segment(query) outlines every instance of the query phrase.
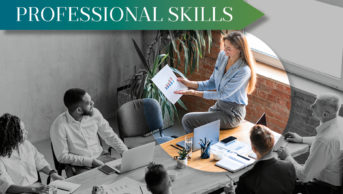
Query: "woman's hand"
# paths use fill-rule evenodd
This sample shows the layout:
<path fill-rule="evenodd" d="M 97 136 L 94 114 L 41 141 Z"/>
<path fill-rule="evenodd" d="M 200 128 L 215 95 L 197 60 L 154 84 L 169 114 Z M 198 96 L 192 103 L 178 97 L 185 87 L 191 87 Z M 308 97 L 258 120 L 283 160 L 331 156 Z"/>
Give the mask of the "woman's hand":
<path fill-rule="evenodd" d="M 190 89 L 192 90 L 181 90 L 173 92 L 176 94 L 187 95 L 202 97 L 203 96 L 203 92 L 199 91 L 197 91 Z"/>
<path fill-rule="evenodd" d="M 198 88 L 198 83 L 194 81 L 191 81 L 182 77 L 178 77 L 177 80 L 178 82 L 182 82 L 181 83 L 189 88 L 196 89 Z"/>
<path fill-rule="evenodd" d="M 31 187 L 31 191 L 34 193 L 38 193 L 42 194 L 40 193 L 48 194 L 49 192 L 49 186 L 41 184 L 42 183 L 34 183 L 34 184 L 29 187 Z"/>
<path fill-rule="evenodd" d="M 64 180 L 65 178 L 61 176 L 56 173 L 51 174 L 50 176 L 53 181 L 56 180 Z"/>

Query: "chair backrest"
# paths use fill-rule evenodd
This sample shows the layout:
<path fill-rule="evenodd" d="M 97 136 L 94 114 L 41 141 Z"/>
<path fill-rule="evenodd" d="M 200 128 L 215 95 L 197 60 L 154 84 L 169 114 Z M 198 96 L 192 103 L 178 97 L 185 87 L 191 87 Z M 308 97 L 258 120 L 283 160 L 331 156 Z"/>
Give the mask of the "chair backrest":
<path fill-rule="evenodd" d="M 59 163 L 55 155 L 53 147 L 53 145 L 51 142 L 51 147 L 54 163 L 54 164 L 58 174 L 61 175 L 62 175 L 62 169 L 63 171 L 66 167 L 65 164 Z"/>
<path fill-rule="evenodd" d="M 162 113 L 161 108 L 157 100 L 150 98 L 146 98 L 144 99 L 140 99 L 131 101 L 124 104 L 119 108 L 117 116 L 117 121 L 119 130 L 119 134 L 121 138 L 129 137 L 140 136 L 158 129 L 163 129 L 163 124 Z"/>
<path fill-rule="evenodd" d="M 343 117 L 343 105 L 342 103 L 339 111 L 339 116 Z"/>

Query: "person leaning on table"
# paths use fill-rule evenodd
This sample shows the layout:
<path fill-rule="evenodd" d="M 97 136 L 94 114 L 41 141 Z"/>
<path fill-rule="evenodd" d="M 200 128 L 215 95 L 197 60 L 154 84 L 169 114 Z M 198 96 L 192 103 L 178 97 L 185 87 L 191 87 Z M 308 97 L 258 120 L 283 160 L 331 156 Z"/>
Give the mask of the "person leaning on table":
<path fill-rule="evenodd" d="M 16 116 L 6 113 L 0 117 L 0 194 L 5 193 L 44 193 L 48 191 L 48 187 L 37 182 L 38 180 L 38 176 L 37 172 L 40 171 L 50 176 L 54 180 L 63 180 L 64 178 L 58 175 L 56 171 L 52 169 L 42 154 L 38 152 L 36 148 L 27 140 L 27 130 L 26 130 L 23 122 Z"/>
<path fill-rule="evenodd" d="M 186 114 L 183 118 L 182 121 L 183 126 L 187 133 L 190 133 L 197 127 L 216 120 L 220 119 L 220 127 L 223 129 L 232 128 L 238 126 L 242 120 L 244 120 L 246 113 L 245 107 L 248 103 L 248 99 L 247 94 L 250 94 L 254 91 L 256 82 L 256 76 L 254 68 L 255 61 L 247 42 L 246 38 L 242 32 L 236 31 L 223 37 L 224 46 L 224 50 L 219 53 L 214 70 L 209 80 L 203 81 L 192 81 L 182 78 L 178 78 L 178 81 L 187 86 L 191 90 L 186 90 L 176 91 L 177 94 L 189 95 L 201 97 L 207 99 L 217 100 L 216 104 L 209 109 L 209 112 L 195 112 Z"/>
<path fill-rule="evenodd" d="M 294 166 L 290 162 L 282 161 L 277 159 L 272 155 L 272 151 L 274 144 L 274 137 L 267 127 L 262 125 L 255 125 L 250 132 L 250 139 L 253 151 L 257 157 L 257 161 L 253 168 L 249 171 L 242 175 L 239 179 L 235 192 L 233 192 L 233 187 L 232 183 L 228 193 L 245 194 L 289 194 L 293 191 L 295 184 L 296 180 L 296 176 Z"/>
<path fill-rule="evenodd" d="M 66 91 L 64 95 L 64 103 L 67 108 L 67 110 L 58 116 L 52 124 L 50 130 L 50 136 L 55 154 L 57 159 L 60 163 L 67 164 L 66 171 L 68 177 L 84 172 L 94 167 L 100 166 L 107 162 L 115 159 L 110 154 L 103 152 L 103 149 L 100 143 L 99 136 L 109 145 L 121 154 L 128 149 L 127 147 L 113 130 L 110 126 L 107 120 L 105 120 L 99 110 L 95 108 L 91 97 L 85 90 L 78 88 L 73 88 Z"/>
<path fill-rule="evenodd" d="M 321 193 L 333 194 L 340 193 L 340 187 L 342 183 L 342 166 L 343 157 L 342 153 L 343 147 L 343 118 L 337 116 L 339 108 L 339 98 L 334 95 L 321 95 L 311 107 L 313 116 L 320 120 L 320 125 L 316 127 L 317 135 L 312 137 L 302 137 L 295 133 L 286 133 L 285 137 L 287 141 L 299 143 L 305 143 L 310 145 L 310 153 L 304 165 L 298 164 L 288 152 L 285 148 L 278 150 L 278 154 L 281 159 L 292 162 L 295 167 L 297 176 L 301 182 L 298 182 L 294 193 L 300 192 L 304 194 L 323 194 Z"/>

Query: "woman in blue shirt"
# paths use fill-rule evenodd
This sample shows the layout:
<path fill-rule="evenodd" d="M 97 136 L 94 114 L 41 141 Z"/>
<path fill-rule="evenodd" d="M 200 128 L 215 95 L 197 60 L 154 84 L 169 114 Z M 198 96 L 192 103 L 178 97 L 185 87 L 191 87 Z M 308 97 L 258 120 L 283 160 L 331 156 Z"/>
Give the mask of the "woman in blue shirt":
<path fill-rule="evenodd" d="M 238 31 L 234 31 L 223 38 L 224 46 L 224 50 L 219 53 L 214 70 L 209 80 L 203 81 L 192 81 L 178 77 L 178 80 L 189 88 L 189 90 L 177 91 L 175 93 L 186 95 L 191 95 L 201 97 L 207 99 L 217 100 L 216 104 L 210 108 L 208 112 L 192 112 L 185 115 L 182 120 L 183 126 L 187 133 L 192 132 L 197 127 L 216 120 L 220 119 L 220 127 L 224 129 L 236 127 L 245 118 L 246 112 L 245 107 L 248 103 L 248 99 L 247 94 L 250 94 L 254 91 L 256 82 L 256 74 L 254 68 L 255 61 L 253 57 L 244 34 Z"/>

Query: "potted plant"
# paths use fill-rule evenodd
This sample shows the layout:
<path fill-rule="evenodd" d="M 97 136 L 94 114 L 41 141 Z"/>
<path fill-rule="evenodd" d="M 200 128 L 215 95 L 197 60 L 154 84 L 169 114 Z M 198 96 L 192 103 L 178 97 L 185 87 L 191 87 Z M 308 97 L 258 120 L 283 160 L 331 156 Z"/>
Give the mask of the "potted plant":
<path fill-rule="evenodd" d="M 188 153 L 186 149 L 184 147 L 182 150 L 178 152 L 179 156 L 177 158 L 177 168 L 182 169 L 180 168 L 184 168 L 187 165 L 188 161 Z"/>
<path fill-rule="evenodd" d="M 181 58 L 183 58 L 184 68 L 184 73 L 190 72 L 190 73 L 199 68 L 199 60 L 205 55 L 206 49 L 210 52 L 212 41 L 212 35 L 210 30 L 204 31 L 192 30 L 184 31 L 180 30 L 172 31 L 168 31 L 158 30 L 154 38 L 149 45 L 145 56 L 135 41 L 133 40 L 134 45 L 137 53 L 145 67 L 144 73 L 140 72 L 143 75 L 139 77 L 145 81 L 136 80 L 129 85 L 136 87 L 131 87 L 134 91 L 129 92 L 132 94 L 139 94 L 134 98 L 155 98 L 160 103 L 164 120 L 171 121 L 163 127 L 167 127 L 171 125 L 175 119 L 178 119 L 178 112 L 175 105 L 169 102 L 154 84 L 152 83 L 151 78 L 155 76 L 155 74 L 167 64 L 173 69 L 173 71 L 183 77 L 183 74 L 176 69 L 181 63 Z M 185 110 L 187 109 L 183 102 L 180 99 L 177 103 Z M 140 86 L 144 83 L 144 87 Z"/>

